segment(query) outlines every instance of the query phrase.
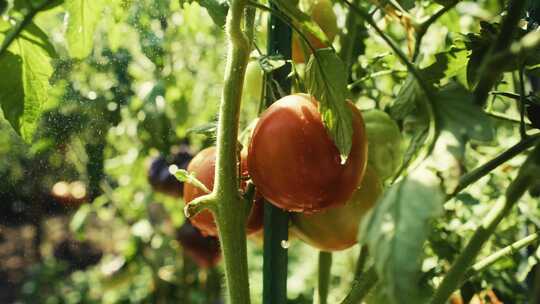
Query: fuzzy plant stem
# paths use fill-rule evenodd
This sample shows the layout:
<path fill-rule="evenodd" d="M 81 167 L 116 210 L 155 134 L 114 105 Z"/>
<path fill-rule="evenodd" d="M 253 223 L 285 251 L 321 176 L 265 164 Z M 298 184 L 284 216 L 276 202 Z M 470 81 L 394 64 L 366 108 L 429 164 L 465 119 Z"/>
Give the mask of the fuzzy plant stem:
<path fill-rule="evenodd" d="M 246 6 L 247 0 L 231 0 L 226 23 L 226 31 L 229 42 L 223 92 L 219 112 L 217 135 L 217 153 L 214 190 L 212 194 L 217 204 L 215 209 L 215 213 L 224 260 L 224 265 L 227 294 L 228 304 L 250 304 L 250 299 L 245 228 L 247 209 L 239 193 L 237 154 L 237 144 L 239 116 L 243 83 L 250 49 L 250 45 L 242 29 L 244 11 Z"/>

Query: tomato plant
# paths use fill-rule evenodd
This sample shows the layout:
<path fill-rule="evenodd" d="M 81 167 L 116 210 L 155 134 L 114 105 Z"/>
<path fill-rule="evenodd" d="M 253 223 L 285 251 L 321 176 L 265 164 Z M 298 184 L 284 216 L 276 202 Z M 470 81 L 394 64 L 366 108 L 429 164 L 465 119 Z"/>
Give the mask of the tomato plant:
<path fill-rule="evenodd" d="M 497 302 L 522 304 L 539 303 L 540 143 L 539 123 L 540 1 L 509 0 L 366 1 L 354 0 L 192 0 L 166 1 L 0 0 L 0 89 L 0 265 L 0 303 L 226 303 L 243 304 L 414 303 L 427 304 Z M 201 151 L 192 162 L 190 151 Z"/>
<path fill-rule="evenodd" d="M 346 162 L 342 164 L 338 150 L 327 133 L 317 109 L 317 101 L 307 95 L 288 95 L 277 101 L 262 114 L 253 132 L 249 147 L 247 162 L 249 173 L 261 195 L 277 206 L 290 211 L 310 213 L 341 205 L 351 197 L 362 178 L 367 160 L 367 144 L 362 116 L 353 104 L 349 104 L 349 108 L 353 114 L 353 126 L 354 130 L 351 150 Z"/>

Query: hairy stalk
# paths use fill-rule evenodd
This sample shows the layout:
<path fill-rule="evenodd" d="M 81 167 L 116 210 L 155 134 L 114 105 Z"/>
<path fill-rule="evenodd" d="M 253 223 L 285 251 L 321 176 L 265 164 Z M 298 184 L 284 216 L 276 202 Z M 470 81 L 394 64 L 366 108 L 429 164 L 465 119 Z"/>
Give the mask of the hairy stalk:
<path fill-rule="evenodd" d="M 320 251 L 319 254 L 318 267 L 319 265 L 318 272 L 318 288 L 317 288 L 319 304 L 328 304 L 327 300 L 329 291 L 330 280 L 331 274 L 332 256 L 331 252 Z"/>
<path fill-rule="evenodd" d="M 226 31 L 229 41 L 224 84 L 219 112 L 219 118 L 217 132 L 217 157 L 216 162 L 215 185 L 213 193 L 217 203 L 215 214 L 219 232 L 224 260 L 228 304 L 249 304 L 250 300 L 245 229 L 247 209 L 238 191 L 237 146 L 239 115 L 243 83 L 250 50 L 250 45 L 242 29 L 242 22 L 247 0 L 231 0 L 226 23 Z"/>
<path fill-rule="evenodd" d="M 528 189 L 531 183 L 535 180 L 537 172 L 540 168 L 540 144 L 535 147 L 531 154 L 522 166 L 516 178 L 510 185 L 507 190 L 505 199 L 498 202 L 477 229 L 469 241 L 464 249 L 454 262 L 450 269 L 439 286 L 429 304 L 444 304 L 450 296 L 465 280 L 467 272 L 471 266 L 485 243 L 491 236 L 500 222 L 511 210 L 521 197 Z"/>
<path fill-rule="evenodd" d="M 0 57 L 5 53 L 11 44 L 24 29 L 27 25 L 31 23 L 36 14 L 45 8 L 52 0 L 45 0 L 38 5 L 32 8 L 23 18 L 20 22 L 15 25 L 12 29 L 6 36 L 0 47 Z"/>

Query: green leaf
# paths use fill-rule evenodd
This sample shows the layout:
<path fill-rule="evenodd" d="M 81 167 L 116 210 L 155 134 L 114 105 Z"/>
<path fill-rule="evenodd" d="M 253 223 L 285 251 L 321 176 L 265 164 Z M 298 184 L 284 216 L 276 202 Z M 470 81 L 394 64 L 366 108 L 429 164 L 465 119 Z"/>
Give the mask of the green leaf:
<path fill-rule="evenodd" d="M 421 263 L 424 251 L 423 247 L 430 229 L 430 220 L 442 214 L 443 196 L 438 184 L 438 180 L 430 171 L 422 170 L 413 173 L 391 187 L 385 193 L 369 216 L 361 225 L 358 239 L 369 247 L 370 253 L 374 260 L 374 265 L 381 282 L 380 288 L 374 291 L 379 294 L 378 298 L 388 299 L 385 303 L 393 304 L 402 303 L 421 303 L 422 295 L 418 290 L 421 274 Z"/>
<path fill-rule="evenodd" d="M 210 193 L 211 192 L 202 182 L 198 180 L 194 174 L 189 172 L 188 171 L 183 169 L 179 169 L 175 166 L 174 165 L 169 168 L 169 171 L 173 176 L 174 174 L 175 178 L 181 182 L 183 182 L 191 184 L 196 187 L 206 192 L 206 193 Z"/>
<path fill-rule="evenodd" d="M 56 54 L 45 33 L 34 24 L 30 23 L 11 44 L 7 51 L 0 58 L 0 66 L 7 77 L 0 81 L 0 104 L 5 117 L 16 131 L 25 141 L 30 142 L 36 128 L 38 120 L 42 110 L 42 105 L 47 101 L 50 87 L 49 80 L 53 72 L 51 61 Z M 3 40 L 10 27 L 8 23 L 0 20 L 0 39 Z"/>
<path fill-rule="evenodd" d="M 390 109 L 390 113 L 393 118 L 397 120 L 401 120 L 411 114 L 417 109 L 418 105 L 423 105 L 426 101 L 426 96 L 415 77 L 411 75 L 409 75 L 401 87 Z"/>
<path fill-rule="evenodd" d="M 462 48 L 453 47 L 446 51 L 435 54 L 435 60 L 432 64 L 421 70 L 421 72 L 425 80 L 434 83 L 438 83 L 444 79 L 449 79 L 456 77 L 466 85 L 466 73 L 468 52 Z"/>
<path fill-rule="evenodd" d="M 329 48 L 316 50 L 315 56 L 311 57 L 306 68 L 306 81 L 308 92 L 316 98 L 319 102 L 319 111 L 326 128 L 334 141 L 340 153 L 343 160 L 347 158 L 351 149 L 353 132 L 352 125 L 352 117 L 346 101 L 347 93 L 347 69 L 345 65 L 335 52 Z"/>
<path fill-rule="evenodd" d="M 494 126 L 490 117 L 484 113 L 482 108 L 474 103 L 472 94 L 461 85 L 455 82 L 452 82 L 441 88 L 437 94 L 435 100 L 435 111 L 440 123 L 440 129 L 450 131 L 457 140 L 463 143 L 471 139 L 480 142 L 491 142 L 494 138 Z"/>
<path fill-rule="evenodd" d="M 532 22 L 536 23 L 536 25 L 540 25 L 540 2 L 536 0 L 529 0 L 528 8 L 528 12 L 529 18 Z"/>
<path fill-rule="evenodd" d="M 93 44 L 96 28 L 99 21 L 103 18 L 102 12 L 106 2 L 103 0 L 70 0 L 65 3 L 65 7 L 67 12 L 67 24 L 66 37 L 70 56 L 79 59 L 87 57 L 91 52 L 93 48 Z"/>
<path fill-rule="evenodd" d="M 190 3 L 195 2 L 206 9 L 209 15 L 217 26 L 224 27 L 226 20 L 227 12 L 228 14 L 229 5 L 227 1 L 211 0 L 201 0 L 197 1 L 191 0 L 180 0 L 181 7 L 186 3 Z"/>
<path fill-rule="evenodd" d="M 217 121 L 212 121 L 199 126 L 192 127 L 187 130 L 186 135 L 197 134 L 203 135 L 209 138 L 214 139 L 216 138 L 217 128 Z"/>

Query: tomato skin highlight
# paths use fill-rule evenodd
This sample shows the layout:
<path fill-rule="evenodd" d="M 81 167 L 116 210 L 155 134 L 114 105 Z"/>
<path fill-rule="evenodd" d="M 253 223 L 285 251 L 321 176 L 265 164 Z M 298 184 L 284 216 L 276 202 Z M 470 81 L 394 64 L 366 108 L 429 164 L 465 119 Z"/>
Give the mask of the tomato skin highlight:
<path fill-rule="evenodd" d="M 200 181 L 211 191 L 214 185 L 216 154 L 216 147 L 210 147 L 201 151 L 195 156 L 187 167 L 187 171 L 195 174 L 196 178 Z M 212 213 L 209 210 L 205 210 L 190 218 L 191 223 L 201 231 L 206 236 L 218 236 L 217 227 Z M 263 227 L 263 206 L 261 200 L 254 200 L 251 212 L 248 218 L 246 230 L 247 235 L 258 231 Z M 206 194 L 203 190 L 188 183 L 184 184 L 184 201 L 186 204 L 196 198 Z M 247 173 L 244 168 L 243 175 Z M 245 187 L 245 183 L 240 186 Z"/>
<path fill-rule="evenodd" d="M 306 214 L 298 213 L 292 214 L 291 219 L 293 224 L 292 229 L 296 236 L 306 243 L 322 251 L 340 251 L 351 247 L 357 243 L 357 236 L 360 223 L 364 216 L 375 204 L 377 200 L 382 194 L 382 184 L 374 170 L 368 167 L 368 168 L 360 186 L 355 192 L 351 198 L 345 205 L 313 214 Z"/>
<path fill-rule="evenodd" d="M 353 132 L 351 151 L 345 164 L 341 164 L 339 151 L 325 129 L 318 110 L 316 100 L 305 94 L 296 94 L 284 97 L 272 104 L 261 116 L 255 128 L 250 142 L 247 161 L 249 173 L 259 192 L 270 202 L 279 208 L 296 212 L 312 213 L 343 204 L 350 198 L 362 179 L 367 161 L 367 143 L 363 120 L 360 112 L 352 103 L 347 102 L 352 114 Z"/>

